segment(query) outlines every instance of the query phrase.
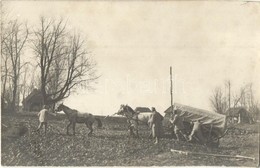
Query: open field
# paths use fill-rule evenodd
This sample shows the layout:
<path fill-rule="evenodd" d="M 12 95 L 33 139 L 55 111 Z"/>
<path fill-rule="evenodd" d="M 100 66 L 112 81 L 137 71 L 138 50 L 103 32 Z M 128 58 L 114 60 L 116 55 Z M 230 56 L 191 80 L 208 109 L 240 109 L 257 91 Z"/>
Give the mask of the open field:
<path fill-rule="evenodd" d="M 200 145 L 183 142 L 177 142 L 170 138 L 165 138 L 161 140 L 160 144 L 154 145 L 152 140 L 148 138 L 148 133 L 146 125 L 141 128 L 141 139 L 133 139 L 128 137 L 127 127 L 123 118 L 101 118 L 103 125 L 103 129 L 97 129 L 95 124 L 93 137 L 87 137 L 88 129 L 84 125 L 76 124 L 76 136 L 69 136 L 65 134 L 68 121 L 63 116 L 59 116 L 50 120 L 49 124 L 49 128 L 46 138 L 42 133 L 37 135 L 34 131 L 38 125 L 38 119 L 35 114 L 25 115 L 20 115 L 13 116 L 7 115 L 2 115 L 2 123 L 9 128 L 2 127 L 1 164 L 5 166 L 97 166 L 193 166 L 256 166 L 258 165 L 259 147 L 258 124 L 250 125 L 240 125 L 232 129 L 221 139 L 219 148 L 210 148 Z M 170 149 L 198 152 L 233 155 L 242 155 L 256 158 L 256 160 L 240 159 L 206 156 L 184 155 L 170 152 Z M 20 122 L 29 129 L 22 137 L 16 136 L 17 133 L 12 131 L 10 127 L 15 125 Z"/>

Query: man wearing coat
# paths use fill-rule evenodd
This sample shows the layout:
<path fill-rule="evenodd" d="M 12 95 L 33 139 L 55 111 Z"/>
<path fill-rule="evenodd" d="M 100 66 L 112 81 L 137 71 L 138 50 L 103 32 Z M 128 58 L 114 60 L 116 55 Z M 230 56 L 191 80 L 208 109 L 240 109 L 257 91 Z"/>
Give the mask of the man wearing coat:
<path fill-rule="evenodd" d="M 186 139 L 185 130 L 184 124 L 183 121 L 184 120 L 177 112 L 177 110 L 174 110 L 173 117 L 174 118 L 170 119 L 170 122 L 173 124 L 174 128 L 174 132 L 177 138 L 177 141 L 180 141 L 182 136 L 183 137 Z"/>
<path fill-rule="evenodd" d="M 154 139 L 155 137 L 155 144 L 158 144 L 159 143 L 159 139 L 162 137 L 163 133 L 162 123 L 163 117 L 159 112 L 158 113 L 154 107 L 152 107 L 152 111 L 153 113 L 150 119 L 150 126 L 152 130 L 152 135 Z"/>

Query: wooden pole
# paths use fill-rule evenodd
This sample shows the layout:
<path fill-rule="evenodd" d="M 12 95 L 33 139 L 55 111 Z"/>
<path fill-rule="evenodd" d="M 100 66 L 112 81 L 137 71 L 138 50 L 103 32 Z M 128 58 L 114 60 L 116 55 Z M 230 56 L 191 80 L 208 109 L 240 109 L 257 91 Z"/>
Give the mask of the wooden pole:
<path fill-rule="evenodd" d="M 208 156 L 221 157 L 230 158 L 245 159 L 256 160 L 255 158 L 251 157 L 244 156 L 238 155 L 233 156 L 231 155 L 214 154 L 208 153 L 191 152 L 187 151 L 183 151 L 171 149 L 171 152 L 178 153 L 178 154 L 191 155 L 203 155 Z"/>
<path fill-rule="evenodd" d="M 171 87 L 170 85 L 171 90 L 170 88 L 171 100 L 171 110 L 173 114 L 173 92 L 172 79 L 172 67 L 170 67 L 170 83 Z"/>

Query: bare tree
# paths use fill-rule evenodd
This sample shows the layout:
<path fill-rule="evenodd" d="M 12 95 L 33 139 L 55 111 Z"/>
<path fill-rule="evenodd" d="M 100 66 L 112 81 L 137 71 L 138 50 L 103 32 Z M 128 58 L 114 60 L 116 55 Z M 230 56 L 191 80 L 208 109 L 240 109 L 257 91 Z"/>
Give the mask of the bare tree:
<path fill-rule="evenodd" d="M 219 87 L 217 87 L 213 92 L 213 94 L 210 98 L 211 106 L 212 106 L 214 111 L 218 113 L 223 114 L 226 112 L 227 108 L 227 102 L 223 92 L 221 88 Z"/>
<path fill-rule="evenodd" d="M 19 94 L 18 90 L 20 73 L 23 65 L 21 62 L 22 50 L 23 52 L 24 47 L 28 37 L 29 33 L 27 26 L 19 23 L 17 20 L 13 20 L 8 23 L 8 25 L 6 29 L 5 28 L 3 43 L 2 58 L 6 58 L 4 60 L 4 70 L 5 68 L 4 79 L 4 93 L 6 90 L 6 86 L 7 78 L 8 74 L 11 79 L 11 83 L 10 85 L 12 88 L 12 96 L 11 105 L 12 111 L 15 111 L 15 107 L 19 104 L 16 103 L 20 101 L 17 99 Z"/>
<path fill-rule="evenodd" d="M 40 68 L 41 84 L 41 91 L 43 98 L 43 104 L 52 104 L 57 102 L 69 96 L 71 92 L 77 86 L 83 85 L 88 86 L 98 78 L 96 75 L 95 70 L 96 65 L 91 59 L 88 55 L 84 41 L 79 34 L 70 34 L 70 32 L 67 32 L 66 26 L 67 26 L 65 21 L 61 19 L 59 20 L 47 19 L 44 17 L 40 17 L 40 27 L 34 31 L 33 49 L 35 53 Z"/>
<path fill-rule="evenodd" d="M 20 93 L 19 93 L 22 97 L 22 101 L 27 97 L 36 86 L 34 79 L 35 74 L 35 70 L 34 72 L 33 69 L 30 64 L 25 64 L 25 65 L 22 72 L 21 71 L 20 84 L 19 89 Z"/>
<path fill-rule="evenodd" d="M 250 107 L 249 112 L 251 113 L 253 120 L 254 123 L 258 118 L 259 120 L 260 112 L 260 103 L 257 101 L 255 101 L 253 105 Z"/>
<path fill-rule="evenodd" d="M 247 87 L 248 86 L 244 86 L 243 88 L 242 86 L 238 95 L 234 95 L 233 98 L 234 99 L 233 106 L 234 108 L 237 107 L 237 106 L 240 102 L 240 106 L 243 106 L 244 104 L 245 99 L 245 95 Z"/>
<path fill-rule="evenodd" d="M 6 21 L 7 17 L 7 14 L 2 3 L 0 3 L 1 7 L 1 106 L 2 112 L 5 108 L 6 102 L 6 88 L 8 77 L 9 70 L 8 63 L 9 57 L 7 56 L 6 49 L 4 45 L 4 41 L 6 40 L 7 36 L 6 29 L 7 31 L 6 25 L 7 25 Z"/>
<path fill-rule="evenodd" d="M 255 100 L 255 98 L 253 89 L 253 85 L 254 84 L 250 83 L 241 88 L 240 95 L 239 99 L 238 97 L 236 103 L 237 105 L 238 103 L 249 111 L 249 113 L 252 119 L 256 119 L 260 112 L 260 110 L 258 100 Z"/>
<path fill-rule="evenodd" d="M 225 96 L 222 91 L 221 87 L 217 87 L 213 92 L 213 94 L 210 98 L 210 102 L 212 107 L 215 112 L 224 114 L 224 113 L 228 111 L 227 109 L 239 107 L 243 107 L 247 109 L 251 118 L 256 119 L 260 114 L 260 109 L 258 101 L 255 98 L 253 89 L 253 85 L 254 84 L 250 83 L 241 87 L 239 92 L 237 93 L 232 93 L 233 97 L 231 100 L 231 84 L 230 80 L 229 80 L 225 82 L 225 86 L 228 90 L 228 94 Z M 228 115 L 230 114 L 225 114 Z"/>
<path fill-rule="evenodd" d="M 4 49 L 5 48 L 1 47 L 1 89 L 2 87 L 1 95 L 2 101 L 5 101 L 6 97 L 6 87 L 8 78 L 9 70 L 10 72 L 8 65 L 9 58 L 5 52 L 4 54 Z M 5 103 L 2 103 L 2 105 L 3 107 Z M 2 42 L 3 44 L 3 41 Z"/>

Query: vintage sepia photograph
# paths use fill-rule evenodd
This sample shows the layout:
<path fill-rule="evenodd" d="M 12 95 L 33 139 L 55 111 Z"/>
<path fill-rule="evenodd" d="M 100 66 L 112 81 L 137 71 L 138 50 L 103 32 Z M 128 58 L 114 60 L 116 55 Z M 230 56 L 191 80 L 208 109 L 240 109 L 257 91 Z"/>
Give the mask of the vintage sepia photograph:
<path fill-rule="evenodd" d="M 260 83 L 260 1 L 181 1 L 177 0 L 167 1 L 146 0 L 142 1 L 112 0 L 104 1 L 64 0 L 43 0 L 39 1 L 13 0 L 2 0 L 1 6 L 1 166 L 86 166 L 93 167 L 106 166 L 135 167 L 154 166 L 201 166 L 258 167 L 259 163 Z"/>

